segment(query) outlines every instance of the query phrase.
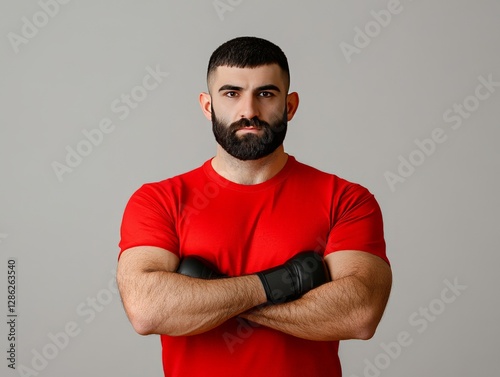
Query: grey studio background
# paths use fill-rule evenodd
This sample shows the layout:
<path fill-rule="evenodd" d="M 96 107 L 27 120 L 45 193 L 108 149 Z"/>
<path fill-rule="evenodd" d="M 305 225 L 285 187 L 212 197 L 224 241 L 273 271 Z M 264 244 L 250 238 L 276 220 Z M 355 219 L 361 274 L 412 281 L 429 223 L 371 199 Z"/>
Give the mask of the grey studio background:
<path fill-rule="evenodd" d="M 114 282 L 121 216 L 128 198 L 143 183 L 164 179 L 199 166 L 216 152 L 210 124 L 199 111 L 198 93 L 205 90 L 205 70 L 211 52 L 224 41 L 243 34 L 264 37 L 283 47 L 291 65 L 292 89 L 300 94 L 300 108 L 290 126 L 284 148 L 301 161 L 368 187 L 376 196 L 384 213 L 388 255 L 394 269 L 394 287 L 384 318 L 371 341 L 342 341 L 340 351 L 345 377 L 497 376 L 499 367 L 499 319 L 498 268 L 499 200 L 500 1 L 393 1 L 295 1 L 207 0 L 187 1 L 75 0 L 5 1 L 0 2 L 1 27 L 0 94 L 0 253 L 1 376 L 162 376 L 160 337 L 136 335 L 126 319 Z M 9 325 L 8 273 L 15 262 L 15 327 Z M 8 367 L 12 330 L 15 334 L 15 370 Z"/>

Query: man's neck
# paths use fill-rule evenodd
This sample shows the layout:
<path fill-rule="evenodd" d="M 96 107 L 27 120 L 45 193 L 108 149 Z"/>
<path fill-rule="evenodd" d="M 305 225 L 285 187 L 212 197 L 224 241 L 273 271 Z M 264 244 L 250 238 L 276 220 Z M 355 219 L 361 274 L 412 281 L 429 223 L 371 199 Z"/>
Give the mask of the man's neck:
<path fill-rule="evenodd" d="M 217 152 L 212 161 L 212 166 L 217 173 L 228 180 L 239 184 L 248 185 L 258 184 L 267 181 L 278 173 L 286 164 L 288 156 L 284 151 L 283 146 L 278 147 L 274 152 L 267 156 L 257 160 L 252 160 L 242 161 L 230 155 L 219 145 L 217 145 Z"/>

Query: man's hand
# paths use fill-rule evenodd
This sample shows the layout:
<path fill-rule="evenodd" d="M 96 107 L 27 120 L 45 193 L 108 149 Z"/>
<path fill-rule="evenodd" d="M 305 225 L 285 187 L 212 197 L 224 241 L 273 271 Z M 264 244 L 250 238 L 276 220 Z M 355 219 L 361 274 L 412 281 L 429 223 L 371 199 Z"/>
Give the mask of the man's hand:
<path fill-rule="evenodd" d="M 216 268 L 203 258 L 196 256 L 189 256 L 182 259 L 176 272 L 186 276 L 197 278 L 206 279 L 215 279 L 225 277 Z"/>
<path fill-rule="evenodd" d="M 330 279 L 327 267 L 322 257 L 318 254 L 312 251 L 307 251 L 298 254 L 282 265 L 257 273 L 265 289 L 268 302 L 274 304 L 282 303 L 295 300 L 299 298 L 304 294 L 313 289 L 329 281 Z"/>

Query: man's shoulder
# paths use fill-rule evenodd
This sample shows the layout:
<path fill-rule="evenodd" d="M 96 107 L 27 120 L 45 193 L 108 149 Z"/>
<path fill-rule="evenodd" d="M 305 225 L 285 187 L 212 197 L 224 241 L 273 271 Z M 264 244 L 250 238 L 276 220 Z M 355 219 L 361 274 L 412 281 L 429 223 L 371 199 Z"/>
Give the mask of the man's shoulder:
<path fill-rule="evenodd" d="M 335 173 L 323 170 L 306 163 L 296 160 L 295 161 L 295 176 L 299 179 L 317 187 L 322 187 L 326 190 L 338 195 L 342 195 L 348 193 L 354 195 L 362 195 L 369 194 L 369 190 L 359 183 L 352 181 L 340 176 Z"/>
<path fill-rule="evenodd" d="M 356 185 L 356 183 L 350 181 L 332 172 L 320 169 L 307 163 L 302 162 L 295 159 L 295 166 L 296 166 L 295 170 L 296 174 L 301 176 L 305 178 L 306 177 L 310 177 L 321 180 L 328 180 L 333 182 L 337 184 L 346 185 Z"/>
<path fill-rule="evenodd" d="M 206 177 L 205 171 L 206 165 L 210 163 L 210 159 L 200 165 L 191 169 L 160 181 L 155 183 L 161 185 L 165 185 L 178 184 L 188 182 L 194 180 L 198 180 Z"/>
<path fill-rule="evenodd" d="M 206 177 L 204 172 L 205 166 L 211 160 L 208 160 L 201 165 L 185 172 L 157 181 L 149 182 L 144 183 L 137 191 L 138 192 L 150 195 L 163 195 L 171 193 L 183 188 L 187 185 L 198 182 Z"/>

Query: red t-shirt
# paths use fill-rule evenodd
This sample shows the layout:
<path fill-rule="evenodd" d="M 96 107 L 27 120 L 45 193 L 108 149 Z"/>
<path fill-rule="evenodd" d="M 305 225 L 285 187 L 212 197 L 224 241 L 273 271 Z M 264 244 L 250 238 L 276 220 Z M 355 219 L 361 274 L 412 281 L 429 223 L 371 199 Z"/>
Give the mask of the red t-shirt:
<path fill-rule="evenodd" d="M 160 182 L 143 185 L 131 198 L 125 210 L 121 230 L 120 252 L 135 246 L 155 246 L 169 250 L 181 258 L 188 255 L 201 256 L 216 266 L 220 272 L 229 276 L 239 276 L 253 273 L 279 265 L 301 251 L 314 250 L 324 255 L 341 250 L 362 250 L 378 256 L 387 262 L 381 212 L 372 194 L 362 186 L 320 171 L 297 161 L 290 155 L 284 168 L 272 178 L 260 184 L 242 185 L 227 180 L 214 171 L 210 160 L 195 170 Z M 341 376 L 337 341 L 315 341 L 305 340 L 262 326 L 252 325 L 241 319 L 233 318 L 216 328 L 199 335 L 174 337 L 161 334 L 163 365 L 166 376 L 323 376 Z"/>

